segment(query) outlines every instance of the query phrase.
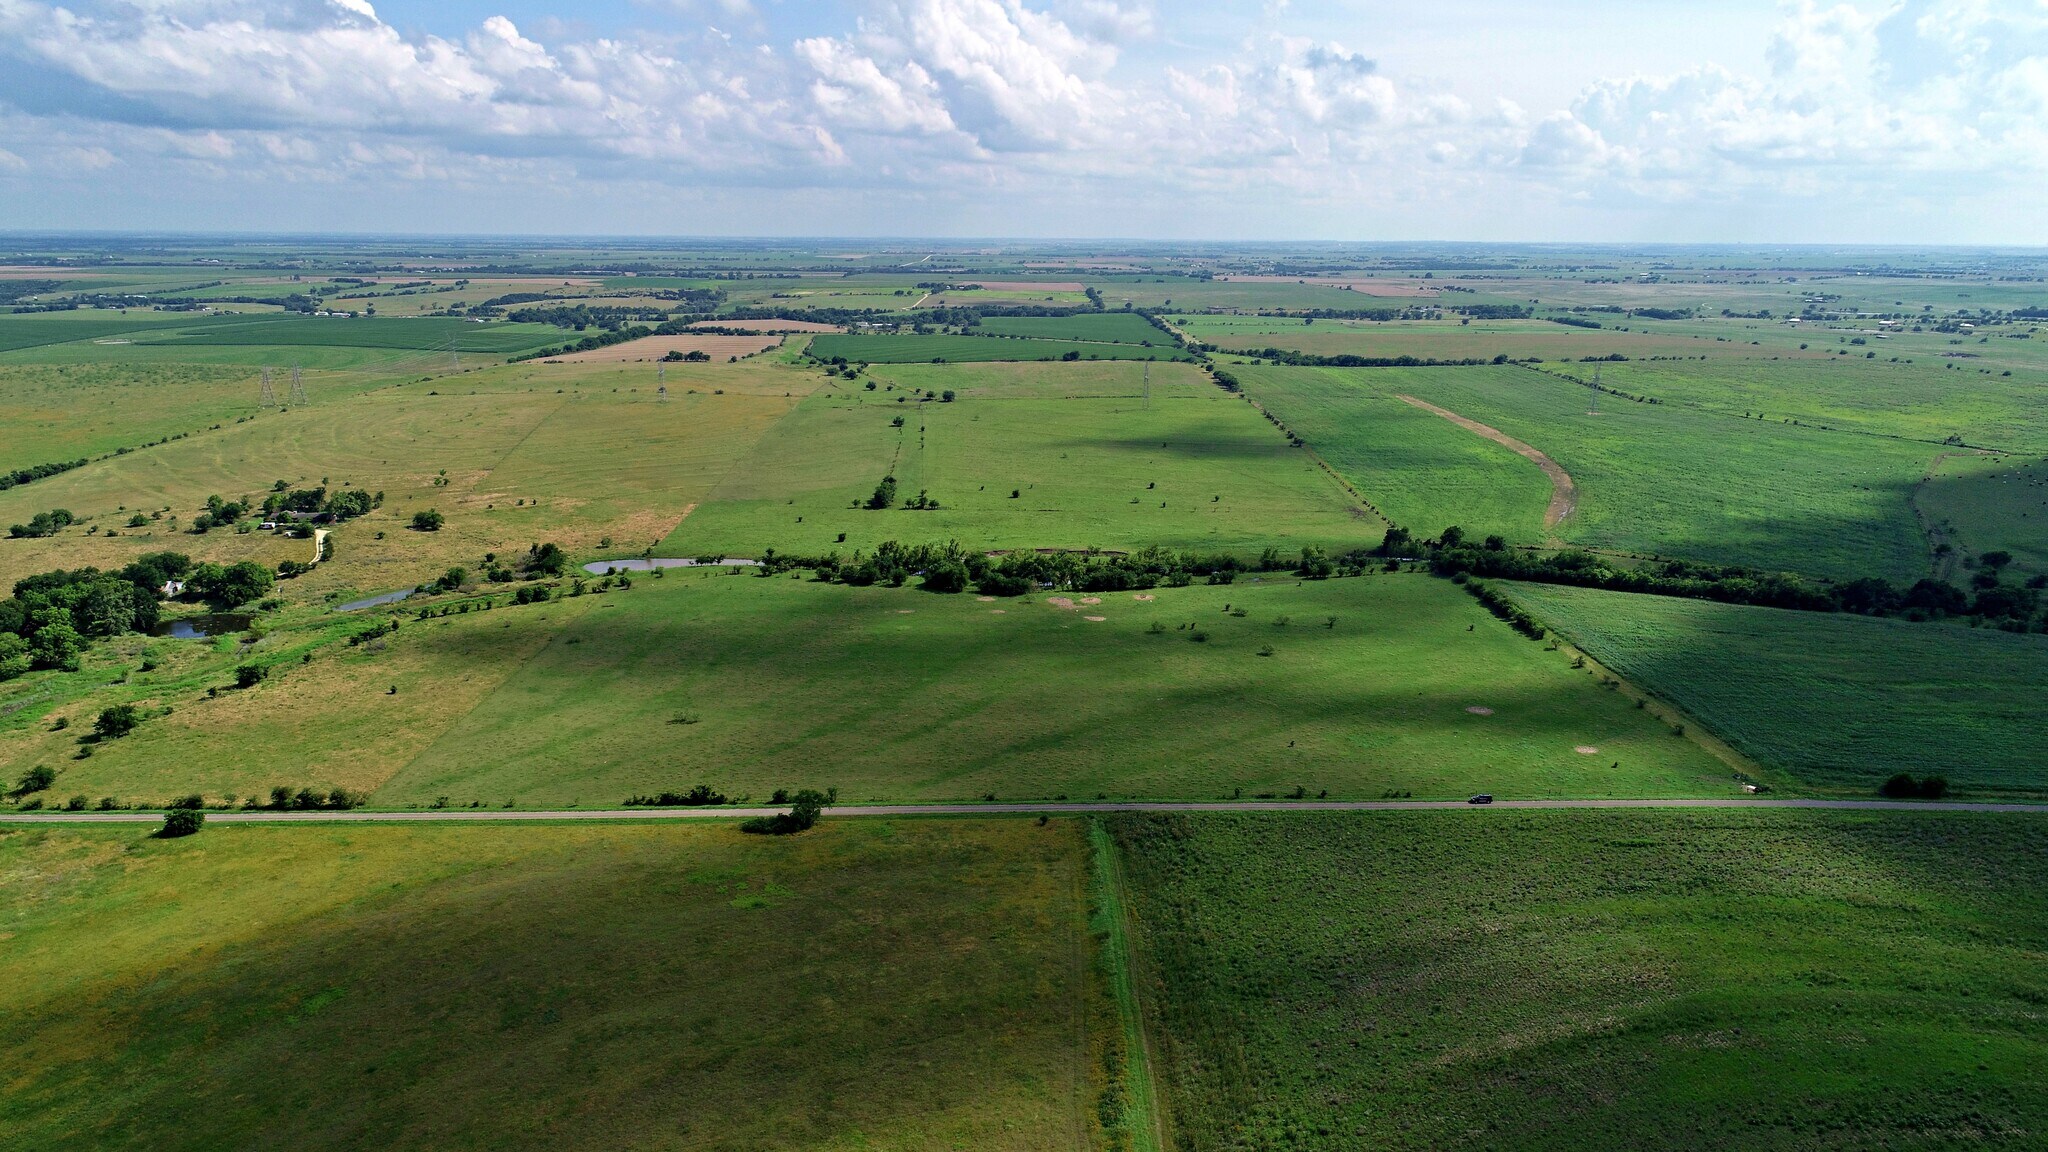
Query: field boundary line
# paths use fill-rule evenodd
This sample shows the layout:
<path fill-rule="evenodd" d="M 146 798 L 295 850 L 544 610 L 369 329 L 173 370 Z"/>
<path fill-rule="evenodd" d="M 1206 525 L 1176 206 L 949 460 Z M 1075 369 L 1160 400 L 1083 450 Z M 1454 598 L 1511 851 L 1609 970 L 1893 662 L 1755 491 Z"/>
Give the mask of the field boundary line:
<path fill-rule="evenodd" d="M 1111 993 L 1116 1003 L 1124 1040 L 1125 1056 L 1121 1073 L 1127 1095 L 1124 1110 L 1134 1152 L 1164 1152 L 1169 1146 L 1137 985 L 1136 958 L 1130 943 L 1131 920 L 1124 895 L 1126 890 L 1119 851 L 1099 818 L 1087 822 L 1093 869 L 1107 938 L 1104 942 Z"/>
<path fill-rule="evenodd" d="M 1738 797 L 1676 797 L 1662 798 L 1497 799 L 1481 806 L 1459 800 L 1346 801 L 1158 801 L 950 803 L 842 806 L 824 809 L 824 816 L 839 818 L 1073 815 L 1131 812 L 1237 812 L 1241 813 L 1482 811 L 1497 809 L 1528 811 L 1679 809 L 1741 809 L 2048 814 L 2048 803 Z M 783 814 L 785 807 L 720 807 L 671 809 L 500 809 L 278 812 L 241 810 L 207 812 L 208 823 L 238 824 L 607 821 L 647 822 L 734 819 Z M 162 809 L 118 812 L 18 811 L 0 812 L 0 823 L 33 824 L 143 823 L 161 820 Z"/>

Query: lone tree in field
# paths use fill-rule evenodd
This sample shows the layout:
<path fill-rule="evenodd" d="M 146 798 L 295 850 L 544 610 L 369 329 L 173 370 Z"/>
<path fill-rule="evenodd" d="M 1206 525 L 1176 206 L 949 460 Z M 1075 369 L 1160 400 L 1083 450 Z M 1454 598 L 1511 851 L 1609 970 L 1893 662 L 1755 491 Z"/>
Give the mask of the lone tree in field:
<path fill-rule="evenodd" d="M 415 531 L 432 532 L 440 530 L 445 523 L 445 517 L 436 510 L 430 509 L 414 513 L 409 526 Z"/>
<path fill-rule="evenodd" d="M 95 722 L 93 732 L 94 736 L 102 740 L 121 738 L 132 732 L 140 722 L 140 717 L 135 706 L 131 704 L 122 704 L 109 707 L 100 712 Z"/>
<path fill-rule="evenodd" d="M 10 795 L 18 799 L 34 793 L 45 791 L 52 787 L 56 779 L 56 773 L 48 767 L 40 765 L 26 770 L 19 779 L 15 788 L 11 790 Z"/>

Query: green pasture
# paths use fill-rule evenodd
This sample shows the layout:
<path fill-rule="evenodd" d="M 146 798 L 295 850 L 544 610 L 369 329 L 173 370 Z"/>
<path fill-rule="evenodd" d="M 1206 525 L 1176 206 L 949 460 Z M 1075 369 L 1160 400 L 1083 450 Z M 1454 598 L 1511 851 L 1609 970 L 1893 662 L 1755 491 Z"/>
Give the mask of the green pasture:
<path fill-rule="evenodd" d="M 1676 704 L 1742 752 L 1810 789 L 1871 796 L 1880 782 L 1897 772 L 1944 775 L 1962 798 L 2048 797 L 2041 750 L 2048 741 L 2048 723 L 2039 707 L 2040 686 L 2048 680 L 2048 637 L 1911 621 L 1789 611 L 1543 585 L 1503 585 L 1533 616 L 1636 685 Z"/>
<path fill-rule="evenodd" d="M 1386 405 L 1366 403 L 1407 393 L 1480 422 L 1543 451 L 1571 475 L 1578 489 L 1578 507 L 1555 531 L 1573 544 L 1852 578 L 1871 574 L 1907 582 L 1928 574 L 1930 556 L 1909 502 L 1913 489 L 1938 450 L 1934 446 L 1601 396 L 1596 416 L 1589 388 L 1525 368 L 1343 370 L 1234 367 L 1251 395 L 1292 426 L 1303 380 L 1324 377 L 1302 410 L 1312 427 L 1301 431 L 1313 448 L 1343 456 L 1384 459 L 1389 438 L 1365 413 Z M 1352 477 L 1369 499 L 1402 507 L 1423 503 L 1420 486 L 1444 484 L 1424 468 L 1416 481 L 1377 487 L 1365 476 Z M 1498 517 L 1497 505 L 1491 500 L 1444 505 L 1412 527 L 1432 532 L 1444 524 Z M 1357 400 L 1332 412 L 1331 385 L 1338 382 L 1356 390 Z M 1470 469 L 1460 484 L 1482 486 L 1486 470 Z M 1542 513 L 1540 500 L 1525 516 Z"/>
<path fill-rule="evenodd" d="M 1888 358 L 1873 362 L 1839 358 L 1793 362 L 1636 363 L 1600 366 L 1603 383 L 1671 405 L 1685 405 L 1724 414 L 1761 416 L 1768 422 L 1796 421 L 1806 425 L 1915 439 L 1937 444 L 1952 437 L 1974 446 L 2048 454 L 2048 423 L 2038 399 L 2045 375 L 2040 372 L 2009 377 L 1949 370 L 1938 360 L 1915 356 L 1914 363 L 1891 363 Z M 1556 366 L 1579 378 L 1590 379 L 1591 365 Z"/>
<path fill-rule="evenodd" d="M 1962 452 L 1945 453 L 1917 491 L 1917 507 L 1947 536 L 1952 537 L 1970 555 L 2003 550 L 2014 558 L 2006 580 L 2048 574 L 2048 458 Z"/>
<path fill-rule="evenodd" d="M 1272 545 L 1295 553 L 1309 543 L 1338 549 L 1376 541 L 1382 527 L 1267 422 L 1187 365 L 1120 364 L 877 366 L 859 382 L 836 381 L 823 386 L 764 437 L 659 549 L 664 556 L 759 555 L 766 547 L 807 556 L 872 548 L 883 541 L 959 540 L 971 547 L 1135 548 L 1150 545 L 1252 553 Z M 888 474 L 898 478 L 898 507 L 878 511 L 859 507 Z M 939 509 L 914 511 L 899 507 L 922 491 L 941 503 Z M 918 399 L 951 391 L 955 401 Z"/>
<path fill-rule="evenodd" d="M 150 841 L 143 827 L 0 829 L 0 1061 L 0 1117 L 10 1148 L 215 1149 L 224 1147 L 395 1148 L 1073 1149 L 1095 1143 L 1101 1072 L 1090 1043 L 1106 1010 L 1086 929 L 1087 840 L 1075 822 L 828 822 L 798 838 L 744 836 L 732 826 L 208 827 L 194 840 Z"/>
<path fill-rule="evenodd" d="M 1695 1148 L 1783 1149 L 2026 1146 L 2048 1121 L 2048 1097 L 2027 1086 L 2048 1053 L 2048 1035 L 2038 1026 L 2048 919 L 2036 894 L 2048 878 L 2048 825 L 2037 816 L 1764 812 L 1472 812 L 1457 813 L 1118 815 L 1107 822 L 1124 854 L 1155 1059 L 1165 1085 L 1175 1145 L 1184 1148 L 1590 1149 Z"/>
<path fill-rule="evenodd" d="M 613 804 L 631 794 L 707 781 L 732 795 L 764 796 L 792 772 L 837 787 L 846 800 L 1048 799 L 1106 796 L 1213 798 L 1295 790 L 1368 799 L 1391 789 L 1448 797 L 1486 789 L 1517 795 L 1670 795 L 1732 792 L 1723 767 L 1624 700 L 1572 672 L 1565 657 L 1512 634 L 1451 585 L 1421 578 L 1375 578 L 1300 584 L 1288 576 L 1225 586 L 995 601 L 885 588 L 853 589 L 788 578 L 671 573 L 549 621 L 552 637 L 479 702 L 437 734 L 375 794 L 382 806 L 453 801 Z M 418 652 L 428 684 L 442 644 L 562 613 L 555 607 L 492 612 L 490 625 L 422 623 L 390 649 Z M 147 740 L 123 750 L 125 760 L 149 757 Z M 354 695 L 349 707 L 382 705 L 373 695 Z"/>
<path fill-rule="evenodd" d="M 812 339 L 809 354 L 824 361 L 842 357 L 851 362 L 880 364 L 929 362 L 1058 361 L 1072 352 L 1082 360 L 1183 360 L 1189 358 L 1162 333 L 1154 333 L 1159 337 L 1158 346 L 1147 348 L 1134 343 L 1086 343 L 1078 341 L 990 336 L 847 335 L 827 334 Z"/>
<path fill-rule="evenodd" d="M 180 344 L 197 344 L 372 348 L 425 351 L 448 350 L 484 353 L 514 353 L 581 338 L 566 330 L 538 324 L 482 323 L 454 319 L 412 318 L 329 317 L 299 320 L 275 320 L 257 325 L 241 324 L 206 327 L 179 333 L 175 338 Z"/>
<path fill-rule="evenodd" d="M 1080 313 L 1062 317 L 985 317 L 974 330 L 985 335 L 1108 343 L 1144 344 L 1172 346 L 1172 338 L 1138 314 L 1120 312 Z"/>

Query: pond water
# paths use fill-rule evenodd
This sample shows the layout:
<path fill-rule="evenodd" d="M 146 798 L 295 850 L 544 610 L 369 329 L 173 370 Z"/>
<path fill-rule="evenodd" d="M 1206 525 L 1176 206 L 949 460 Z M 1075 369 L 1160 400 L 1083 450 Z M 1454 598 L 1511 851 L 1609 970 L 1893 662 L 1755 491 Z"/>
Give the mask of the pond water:
<path fill-rule="evenodd" d="M 412 596 L 417 589 L 407 588 L 347 602 L 337 606 L 336 611 L 346 612 L 398 602 Z"/>
<path fill-rule="evenodd" d="M 644 572 L 659 568 L 682 568 L 702 566 L 713 567 L 726 567 L 735 566 L 746 567 L 759 566 L 759 561 L 751 559 L 729 558 L 707 563 L 691 558 L 630 558 L 595 562 L 584 565 L 584 571 L 594 575 L 604 575 L 613 570 L 621 572 Z"/>
<path fill-rule="evenodd" d="M 188 617 L 160 622 L 152 633 L 157 636 L 184 639 L 202 639 L 242 632 L 248 628 L 253 618 L 249 614 L 231 613 L 216 613 Z"/>

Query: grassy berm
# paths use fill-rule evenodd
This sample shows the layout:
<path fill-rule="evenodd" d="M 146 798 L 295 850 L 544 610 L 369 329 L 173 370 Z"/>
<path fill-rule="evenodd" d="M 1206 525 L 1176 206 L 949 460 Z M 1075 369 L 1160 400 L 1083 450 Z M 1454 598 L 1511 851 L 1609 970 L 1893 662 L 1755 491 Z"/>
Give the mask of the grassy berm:
<path fill-rule="evenodd" d="M 2039 1071 L 2048 1059 L 2048 971 L 2041 959 L 2048 942 L 2048 826 L 2034 815 L 1752 812 L 1475 812 L 1378 815 L 1125 815 L 1110 823 L 1126 859 L 1155 1064 L 1166 1083 L 1176 1149 L 1785 1149 L 2039 1147 L 2048 1117 Z"/>
<path fill-rule="evenodd" d="M 681 1149 L 1069 1149 L 1094 1145 L 1102 1060 L 1088 1045 L 1115 1027 L 1093 977 L 1085 917 L 1087 842 L 1073 822 L 831 822 L 799 837 L 748 837 L 722 827 L 210 827 L 190 840 L 154 842 L 133 827 L 0 831 L 0 1147 L 27 1149 Z"/>

